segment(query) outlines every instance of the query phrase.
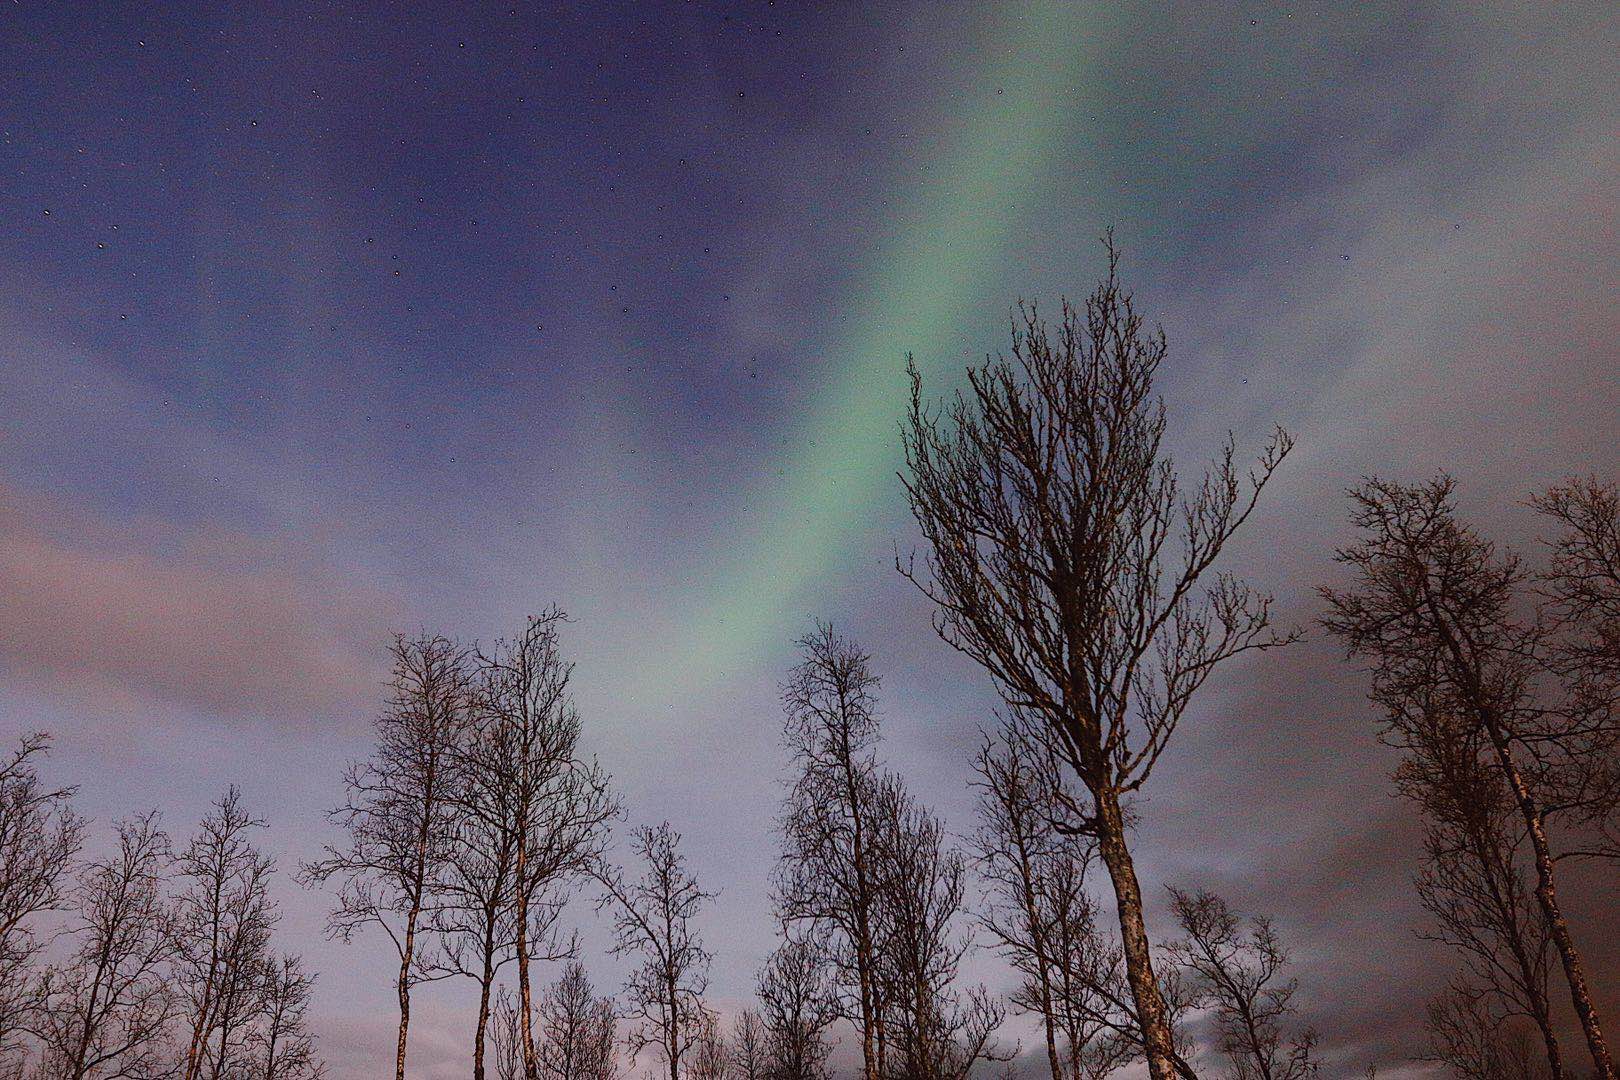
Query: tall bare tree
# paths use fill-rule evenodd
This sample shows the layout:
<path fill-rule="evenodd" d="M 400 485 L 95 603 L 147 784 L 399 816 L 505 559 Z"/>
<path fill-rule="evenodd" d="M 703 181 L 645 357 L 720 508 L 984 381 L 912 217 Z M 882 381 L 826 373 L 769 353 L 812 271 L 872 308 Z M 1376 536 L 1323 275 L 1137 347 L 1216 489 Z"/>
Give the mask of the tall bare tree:
<path fill-rule="evenodd" d="M 1126 799 L 1142 788 L 1198 689 L 1221 663 L 1245 651 L 1282 642 L 1269 628 L 1269 600 L 1213 567 L 1292 444 L 1280 430 L 1245 477 L 1230 441 L 1200 487 L 1185 498 L 1162 444 L 1167 420 L 1152 385 L 1167 352 L 1163 332 L 1149 330 L 1116 277 L 1117 256 L 1109 239 L 1107 275 L 1078 312 L 1066 304 L 1055 329 L 1026 307 L 1012 337 L 1012 358 L 995 357 L 968 372 L 969 388 L 937 410 L 924 402 L 916 366 L 904 435 L 907 494 L 929 551 L 923 571 L 904 561 L 899 568 L 937 604 L 936 628 L 943 639 L 987 669 L 1008 705 L 1036 720 L 1085 792 L 1068 827 L 1094 836 L 1114 890 L 1126 969 L 1152 1080 L 1169 1080 L 1175 1070 L 1171 1021 L 1153 966 L 1141 892 L 1128 839 Z"/>
<path fill-rule="evenodd" d="M 1544 1065 L 1539 1065 L 1533 1042 L 1522 1028 L 1504 1022 L 1499 1012 L 1477 994 L 1464 989 L 1453 988 L 1440 995 L 1429 1004 L 1425 1021 L 1430 1038 L 1430 1059 L 1445 1065 L 1458 1080 L 1545 1080 L 1548 1074 Z"/>
<path fill-rule="evenodd" d="M 1134 1056 L 1135 1044 L 1117 1031 L 1124 1022 L 1111 998 L 1098 990 L 1117 980 L 1119 957 L 1097 928 L 1095 905 L 1087 890 L 1087 875 L 1096 855 L 1091 838 L 1058 832 L 1053 823 L 1059 816 L 1058 786 L 1061 782 L 1050 759 L 1015 719 L 1008 719 L 997 738 L 986 737 L 977 758 L 979 826 L 973 837 L 980 876 L 989 892 L 978 916 L 997 948 L 1019 974 L 1021 982 L 1009 998 L 1014 1008 L 1040 1017 L 1048 1067 L 1053 1080 L 1099 1080 Z"/>
<path fill-rule="evenodd" d="M 1408 754 L 1395 773 L 1399 790 L 1423 809 L 1426 818 L 1425 865 L 1416 882 L 1420 900 L 1437 922 L 1434 937 L 1461 952 L 1469 978 L 1448 992 L 1452 998 L 1471 997 L 1471 1012 L 1488 1011 L 1497 1025 L 1515 1016 L 1527 1018 L 1538 1032 L 1551 1078 L 1561 1080 L 1565 1073 L 1548 990 L 1551 943 L 1549 928 L 1533 894 L 1535 872 L 1525 864 L 1527 844 L 1513 804 L 1499 772 L 1482 752 L 1479 735 L 1443 707 L 1413 714 L 1401 742 Z"/>
<path fill-rule="evenodd" d="M 731 1071 L 730 1048 L 720 1029 L 718 1018 L 711 1012 L 706 1012 L 699 1022 L 696 1038 L 686 1056 L 686 1075 L 689 1080 L 727 1080 Z"/>
<path fill-rule="evenodd" d="M 759 1012 L 753 1009 L 746 1009 L 738 1016 L 731 1041 L 730 1057 L 735 1080 L 769 1080 L 771 1066 L 770 1035 Z"/>
<path fill-rule="evenodd" d="M 63 908 L 69 901 L 65 875 L 82 842 L 83 825 L 68 803 L 73 789 L 52 787 L 41 782 L 35 764 L 49 751 L 50 738 L 41 732 L 24 735 L 10 759 L 0 761 L 0 1076 L 13 1065 L 20 1069 L 22 1050 L 17 1041 L 23 1032 L 32 965 L 49 938 L 36 923 L 39 916 Z"/>
<path fill-rule="evenodd" d="M 569 964 L 559 979 L 540 996 L 537 1007 L 543 1039 L 539 1048 L 540 1075 L 547 1080 L 616 1080 L 618 1073 L 616 1058 L 616 1038 L 617 1020 L 613 999 L 597 996 L 583 966 L 576 961 Z"/>
<path fill-rule="evenodd" d="M 632 837 L 632 851 L 644 867 L 638 878 L 627 880 L 616 869 L 604 867 L 598 872 L 604 889 L 601 906 L 611 910 L 615 935 L 614 953 L 639 959 L 626 985 L 626 999 L 635 1025 L 629 1039 L 632 1055 L 652 1046 L 661 1055 L 671 1080 L 681 1080 L 684 1058 L 700 1037 L 708 1011 L 703 1002 L 711 957 L 691 922 L 714 894 L 703 891 L 686 868 L 679 850 L 680 835 L 667 824 L 636 829 Z"/>
<path fill-rule="evenodd" d="M 524 1041 L 521 1031 L 522 1019 L 516 999 L 508 989 L 503 987 L 496 996 L 489 1019 L 491 1052 L 494 1062 L 494 1074 L 498 1080 L 524 1080 L 526 1069 L 524 1054 Z"/>
<path fill-rule="evenodd" d="M 1533 507 L 1560 530 L 1546 541 L 1551 549 L 1551 566 L 1539 576 L 1540 590 L 1547 599 L 1550 618 L 1559 632 L 1551 650 L 1551 663 L 1565 682 L 1570 726 L 1583 731 L 1591 746 L 1581 763 L 1582 800 L 1579 806 L 1580 825 L 1597 827 L 1596 840 L 1564 855 L 1620 860 L 1620 487 L 1590 478 L 1573 478 L 1532 500 Z"/>
<path fill-rule="evenodd" d="M 477 728 L 484 736 L 469 743 L 476 750 L 470 767 L 493 772 L 483 782 L 484 792 L 458 801 L 458 809 L 472 816 L 467 828 L 477 830 L 479 858 L 493 857 L 507 832 L 511 839 L 510 929 L 512 957 L 517 967 L 519 1024 L 527 1080 L 538 1077 L 531 967 L 534 960 L 559 956 L 549 933 L 562 891 L 599 863 L 611 821 L 620 813 L 606 774 L 594 761 L 583 760 L 579 753 L 580 720 L 569 690 L 573 666 L 562 657 L 559 634 L 566 615 L 553 607 L 529 620 L 522 635 L 478 656 Z M 474 930 L 483 946 L 488 944 L 491 891 L 487 881 L 474 891 Z"/>
<path fill-rule="evenodd" d="M 1186 937 L 1172 946 L 1169 954 L 1187 976 L 1193 1005 L 1211 1010 L 1216 1028 L 1216 1047 L 1229 1059 L 1232 1080 L 1308 1080 L 1321 1074 L 1321 1064 L 1316 1055 L 1317 1034 L 1310 1028 L 1287 1030 L 1296 1018 L 1297 983 L 1286 976 L 1288 955 L 1267 916 L 1244 920 L 1221 898 L 1207 891 L 1186 892 L 1172 888 L 1172 911 Z"/>
<path fill-rule="evenodd" d="M 783 921 L 826 943 L 843 991 L 844 1012 L 860 1035 L 865 1080 L 877 1080 L 883 1073 L 886 1048 L 877 975 L 877 926 L 878 888 L 870 820 L 877 783 L 877 745 L 881 734 L 875 698 L 879 684 L 867 652 L 823 623 L 798 643 L 803 656 L 783 688 L 784 740 L 797 774 L 780 819 L 783 851 L 776 881 L 776 901 Z"/>
<path fill-rule="evenodd" d="M 251 840 L 252 832 L 266 825 L 243 808 L 239 790 L 232 786 L 217 801 L 175 863 L 174 874 L 180 890 L 175 898 L 173 977 L 185 1014 L 189 1039 L 182 1071 L 183 1080 L 227 1077 L 241 1061 L 248 1025 L 260 1005 L 271 934 L 278 915 L 266 889 L 274 864 Z"/>
<path fill-rule="evenodd" d="M 802 941 L 787 941 L 772 954 L 756 980 L 762 1015 L 752 1019 L 763 1027 L 764 1073 L 771 1080 L 822 1080 L 827 1074 L 826 1064 L 832 1048 L 827 1032 L 841 1015 L 825 961 L 812 944 Z M 760 1073 L 758 1056 L 749 1039 L 745 1039 L 750 1021 L 747 1013 L 738 1030 L 738 1047 L 748 1052 L 734 1056 L 749 1063 L 747 1069 L 738 1068 L 745 1076 Z"/>
<path fill-rule="evenodd" d="M 395 985 L 399 1014 L 395 1067 L 395 1080 L 404 1080 L 412 989 L 417 977 L 418 932 L 449 847 L 451 766 L 469 706 L 468 656 L 462 647 L 440 636 L 411 638 L 396 637 L 392 647 L 393 670 L 388 703 L 373 723 L 376 742 L 371 759 L 350 765 L 346 775 L 347 800 L 328 816 L 348 830 L 349 842 L 345 848 L 327 848 L 325 857 L 302 868 L 302 879 L 310 883 L 339 882 L 337 905 L 328 922 L 329 932 L 346 942 L 363 926 L 375 924 L 386 932 L 396 951 L 399 963 Z"/>
<path fill-rule="evenodd" d="M 173 865 L 168 839 L 152 814 L 119 823 L 117 853 L 90 863 L 81 875 L 74 899 L 76 920 L 70 932 L 76 944 L 66 962 L 43 973 L 28 1023 L 41 1048 L 40 1075 L 75 1080 L 126 1078 L 133 1080 L 167 1080 L 180 1072 L 170 1036 L 178 1005 L 169 980 L 169 964 L 174 952 L 174 920 L 163 888 Z"/>
<path fill-rule="evenodd" d="M 1424 718 L 1440 711 L 1455 720 L 1453 738 L 1478 744 L 1481 756 L 1498 772 L 1513 804 L 1533 858 L 1536 897 L 1561 963 L 1597 1076 L 1609 1080 L 1615 1075 L 1582 957 L 1557 895 L 1557 858 L 1547 829 L 1551 817 L 1564 811 L 1588 812 L 1591 794 L 1593 728 L 1583 710 L 1543 706 L 1537 685 L 1549 664 L 1544 620 L 1516 620 L 1514 610 L 1530 576 L 1517 555 L 1498 556 L 1494 545 L 1456 519 L 1451 478 L 1443 476 L 1423 486 L 1404 486 L 1370 479 L 1352 493 L 1355 523 L 1364 537 L 1337 557 L 1355 573 L 1355 587 L 1348 591 L 1322 590 L 1331 610 L 1324 623 L 1372 667 L 1374 699 L 1384 708 L 1390 731 L 1401 740 Z"/>
<path fill-rule="evenodd" d="M 323 1080 L 327 1070 L 316 1054 L 316 1040 L 310 1028 L 308 1014 L 314 981 L 304 970 L 298 957 L 281 955 L 267 965 L 263 973 L 262 1006 L 249 1037 L 249 1064 L 230 1078 L 245 1080 Z"/>
<path fill-rule="evenodd" d="M 980 986 L 963 993 L 957 985 L 961 962 L 972 942 L 965 926 L 966 859 L 948 844 L 943 824 L 911 795 L 896 776 L 883 777 L 874 800 L 874 852 L 879 868 L 879 979 L 889 1041 L 887 1075 L 898 1080 L 963 1080 L 976 1062 L 998 1058 L 990 1039 L 1004 1018 L 1003 1009 Z"/>

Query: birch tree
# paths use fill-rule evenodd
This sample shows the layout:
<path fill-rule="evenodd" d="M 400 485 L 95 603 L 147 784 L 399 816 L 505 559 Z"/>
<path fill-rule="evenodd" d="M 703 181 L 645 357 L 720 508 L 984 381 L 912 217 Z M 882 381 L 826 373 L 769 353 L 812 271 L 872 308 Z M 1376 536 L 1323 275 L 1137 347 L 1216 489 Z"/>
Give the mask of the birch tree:
<path fill-rule="evenodd" d="M 928 549 L 922 566 L 903 560 L 899 567 L 936 605 L 936 629 L 945 642 L 985 667 L 1009 707 L 1035 719 L 1080 788 L 1066 827 L 1093 837 L 1113 888 L 1126 971 L 1152 1080 L 1169 1080 L 1176 1068 L 1170 1018 L 1155 968 L 1127 823 L 1127 800 L 1144 787 L 1194 697 L 1215 669 L 1238 654 L 1283 642 L 1271 629 L 1268 598 L 1214 567 L 1292 445 L 1279 430 L 1248 471 L 1240 467 L 1230 439 L 1202 483 L 1186 494 L 1163 445 L 1167 417 L 1153 386 L 1168 351 L 1163 331 L 1149 330 L 1116 276 L 1117 257 L 1109 240 L 1108 274 L 1078 311 L 1065 304 L 1055 327 L 1028 306 L 1014 329 L 1011 357 L 997 356 L 968 372 L 968 389 L 937 408 L 925 402 L 914 364 L 910 408 L 904 424 L 905 489 Z"/>
<path fill-rule="evenodd" d="M 441 636 L 396 637 L 391 648 L 393 663 L 389 702 L 373 723 L 375 744 L 371 759 L 350 765 L 345 777 L 347 800 L 328 815 L 349 833 L 346 848 L 327 847 L 324 858 L 303 867 L 302 880 L 312 884 L 338 883 L 337 904 L 328 921 L 328 933 L 347 942 L 364 927 L 375 925 L 386 932 L 399 961 L 393 987 L 399 1012 L 394 1072 L 396 1080 L 404 1080 L 411 1011 L 411 991 L 418 978 L 419 932 L 449 846 L 451 766 L 469 705 L 468 657 L 464 649 Z"/>

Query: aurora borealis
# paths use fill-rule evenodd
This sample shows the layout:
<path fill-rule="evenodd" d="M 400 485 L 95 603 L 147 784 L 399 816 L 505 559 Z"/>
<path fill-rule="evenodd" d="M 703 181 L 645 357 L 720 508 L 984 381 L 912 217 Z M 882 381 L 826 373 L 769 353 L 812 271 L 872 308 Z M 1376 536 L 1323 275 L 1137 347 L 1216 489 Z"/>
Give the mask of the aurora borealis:
<path fill-rule="evenodd" d="M 1456 474 L 1468 513 L 1513 543 L 1534 543 L 1524 495 L 1569 471 L 1614 472 L 1620 393 L 1616 285 L 1620 18 L 1611 4 L 1200 8 L 1158 4 L 622 5 L 192 7 L 14 6 L 0 20 L 0 531 L 0 737 L 45 727 L 59 736 L 51 774 L 75 784 L 98 829 L 136 803 L 184 824 L 230 781 L 267 817 L 284 868 L 319 849 L 344 759 L 362 751 L 391 631 L 427 629 L 488 642 L 552 601 L 566 608 L 586 738 L 640 822 L 668 818 L 688 836 L 698 874 L 723 896 L 709 924 L 717 1002 L 740 1002 L 772 937 L 766 893 L 780 762 L 777 685 L 812 618 L 830 618 L 865 642 L 885 679 L 886 757 L 960 830 L 970 826 L 965 753 L 994 704 L 979 675 L 932 637 L 927 606 L 892 568 L 916 544 L 896 475 L 907 354 L 942 395 L 967 363 L 1006 346 L 1013 305 L 1084 295 L 1102 268 L 1100 233 L 1115 228 L 1127 282 L 1171 342 L 1164 383 L 1175 451 L 1192 474 L 1231 430 L 1242 449 L 1283 423 L 1300 445 L 1231 565 L 1276 594 L 1285 621 L 1309 624 L 1345 531 L 1341 492 L 1361 474 Z M 1408 849 L 1360 682 L 1315 634 L 1299 646 L 1225 674 L 1162 767 L 1144 811 L 1142 874 L 1157 898 L 1168 881 L 1219 885 L 1300 940 L 1301 984 L 1332 984 L 1335 1012 L 1313 1017 L 1346 1076 L 1413 1041 L 1434 951 L 1415 936 Z M 336 1080 L 367 1078 L 391 1035 L 388 988 L 362 974 L 382 947 L 324 943 L 322 902 L 283 881 L 280 898 L 292 944 L 320 960 L 322 1033 Z M 412 1032 L 424 1079 L 462 1075 L 454 989 Z M 972 974 L 998 986 L 1009 974 L 981 955 Z M 577 917 L 588 948 L 601 942 L 585 904 Z"/>

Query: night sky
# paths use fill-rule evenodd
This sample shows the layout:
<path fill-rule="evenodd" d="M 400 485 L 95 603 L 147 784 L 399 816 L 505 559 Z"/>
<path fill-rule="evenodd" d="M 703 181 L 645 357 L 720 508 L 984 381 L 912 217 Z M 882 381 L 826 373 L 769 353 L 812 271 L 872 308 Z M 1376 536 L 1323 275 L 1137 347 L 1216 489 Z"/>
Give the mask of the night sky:
<path fill-rule="evenodd" d="M 1620 9 L 1610 2 L 1545 6 L 1010 5 L 235 5 L 217 10 L 18 2 L 0 16 L 0 739 L 41 727 L 58 735 L 48 775 L 75 784 L 100 844 L 119 815 L 155 805 L 182 836 L 228 782 L 272 822 L 284 940 L 319 969 L 318 1025 L 337 1080 L 376 1076 L 395 1024 L 384 941 L 323 942 L 324 896 L 297 889 L 291 871 L 337 835 L 323 820 L 380 699 L 388 634 L 420 629 L 488 642 L 552 601 L 564 607 L 588 747 L 613 774 L 633 822 L 674 822 L 705 885 L 722 893 L 705 920 L 719 1007 L 739 1008 L 774 937 L 766 891 L 783 770 L 776 688 L 813 618 L 831 618 L 872 650 L 885 681 L 886 758 L 961 831 L 972 825 L 967 757 L 994 704 L 985 679 L 933 638 L 927 605 L 892 565 L 916 544 L 896 472 L 907 353 L 938 392 L 1007 338 L 1013 304 L 1084 296 L 1103 267 L 1100 233 L 1112 225 L 1140 306 L 1165 325 L 1172 447 L 1191 474 L 1232 430 L 1245 448 L 1282 423 L 1300 442 L 1228 565 L 1277 594 L 1284 622 L 1309 628 L 1348 531 L 1343 490 L 1365 472 L 1418 481 L 1445 467 L 1460 479 L 1463 512 L 1505 540 L 1534 547 L 1526 495 L 1572 471 L 1614 479 L 1619 421 Z M 1450 976 L 1452 959 L 1417 936 L 1415 823 L 1392 797 L 1363 681 L 1318 630 L 1299 646 L 1243 662 L 1209 686 L 1140 804 L 1139 867 L 1164 929 L 1164 884 L 1213 887 L 1278 919 L 1335 1076 L 1422 1052 L 1421 1003 Z M 422 1078 L 461 1076 L 471 1018 L 460 990 L 421 989 L 410 1054 Z M 621 977 L 588 904 L 573 912 L 599 985 Z M 1609 921 L 1595 879 L 1574 878 L 1571 903 L 1595 946 Z M 1010 974 L 982 955 L 971 974 L 1004 989 Z M 1592 968 L 1620 970 L 1613 943 Z"/>

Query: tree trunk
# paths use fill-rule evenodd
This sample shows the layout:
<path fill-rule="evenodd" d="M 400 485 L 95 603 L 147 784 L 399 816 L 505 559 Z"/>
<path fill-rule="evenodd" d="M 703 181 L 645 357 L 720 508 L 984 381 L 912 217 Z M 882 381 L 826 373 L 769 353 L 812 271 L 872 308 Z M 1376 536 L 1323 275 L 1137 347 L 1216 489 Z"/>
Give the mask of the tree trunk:
<path fill-rule="evenodd" d="M 1125 827 L 1117 793 L 1109 787 L 1096 793 L 1098 846 L 1114 888 L 1127 976 L 1131 989 L 1142 1034 L 1144 1051 L 1152 1080 L 1174 1080 L 1176 1070 L 1167 1010 L 1160 987 L 1153 970 L 1140 890 L 1125 836 Z"/>
<path fill-rule="evenodd" d="M 486 936 L 484 960 L 480 982 L 480 996 L 474 1044 L 473 1080 L 485 1080 L 486 1033 L 490 1014 L 490 1000 L 494 976 L 492 958 L 492 948 Z"/>
<path fill-rule="evenodd" d="M 410 973 L 414 952 L 414 940 L 420 905 L 419 901 L 414 899 L 407 917 L 405 936 L 397 987 L 397 995 L 400 1012 L 396 1056 L 396 1080 L 404 1080 L 410 1012 Z"/>
<path fill-rule="evenodd" d="M 1536 897 L 1550 928 L 1570 988 L 1572 1001 L 1594 1063 L 1596 1080 L 1615 1080 L 1616 1075 L 1586 983 L 1583 965 L 1556 898 L 1554 865 L 1546 835 L 1542 811 L 1514 759 L 1506 729 L 1485 690 L 1479 667 L 1441 612 L 1423 576 L 1426 603 L 1458 673 L 1457 681 L 1473 706 L 1488 737 L 1532 843 L 1537 876 Z"/>
<path fill-rule="evenodd" d="M 516 900 L 516 956 L 518 971 L 522 1047 L 526 1080 L 538 1080 L 538 1067 L 532 1027 L 532 998 L 527 927 L 528 905 L 526 873 L 526 837 L 519 835 L 515 864 Z"/>
<path fill-rule="evenodd" d="M 1535 895 L 1551 931 L 1570 989 L 1572 1002 L 1592 1057 L 1597 1080 L 1615 1080 L 1615 1072 L 1601 1029 L 1601 1025 L 1587 986 L 1583 964 L 1557 900 L 1553 860 L 1546 834 L 1541 810 L 1513 756 L 1506 734 L 1494 711 L 1482 702 L 1480 714 L 1499 764 L 1506 777 L 1532 843 L 1537 877 Z"/>

